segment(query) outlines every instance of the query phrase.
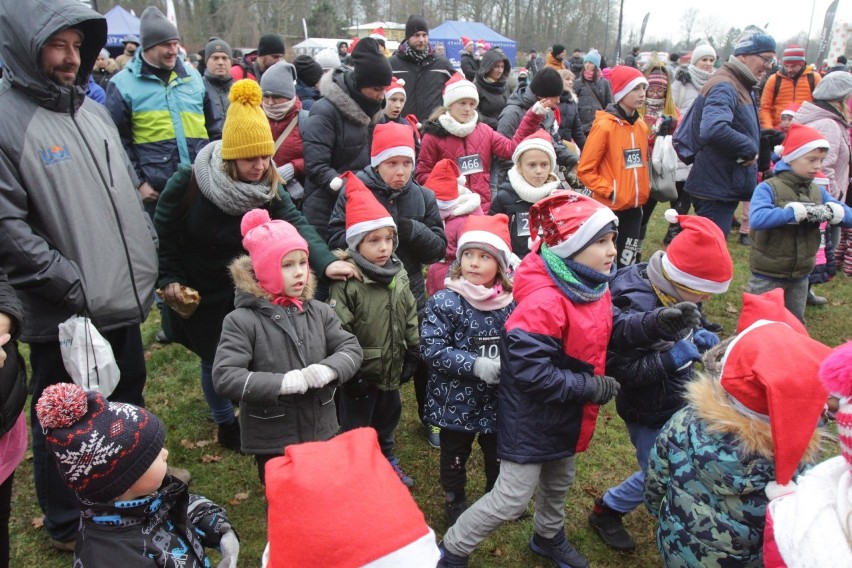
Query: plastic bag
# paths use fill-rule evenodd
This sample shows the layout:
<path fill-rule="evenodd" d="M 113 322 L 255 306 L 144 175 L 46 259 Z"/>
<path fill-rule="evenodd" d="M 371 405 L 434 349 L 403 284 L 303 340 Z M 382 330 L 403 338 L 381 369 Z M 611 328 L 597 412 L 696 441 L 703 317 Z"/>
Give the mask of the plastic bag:
<path fill-rule="evenodd" d="M 652 158 L 651 178 L 650 182 L 651 188 L 651 197 L 660 203 L 677 199 L 677 192 L 675 174 L 678 164 L 678 157 L 673 147 L 671 134 L 657 137 L 654 143 Z"/>
<path fill-rule="evenodd" d="M 65 368 L 74 382 L 86 391 L 98 391 L 105 397 L 109 397 L 119 382 L 120 374 L 111 346 L 98 331 L 87 316 L 73 316 L 58 325 L 60 348 Z"/>

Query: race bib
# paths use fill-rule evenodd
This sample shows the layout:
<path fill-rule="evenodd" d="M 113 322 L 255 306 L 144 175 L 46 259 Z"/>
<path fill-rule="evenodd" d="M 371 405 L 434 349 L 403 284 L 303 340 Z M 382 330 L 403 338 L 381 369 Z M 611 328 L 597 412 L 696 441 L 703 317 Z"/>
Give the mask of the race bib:
<path fill-rule="evenodd" d="M 482 172 L 484 171 L 479 153 L 468 155 L 457 158 L 457 165 L 462 175 L 468 175 Z"/>
<path fill-rule="evenodd" d="M 473 337 L 472 342 L 479 357 L 483 357 L 494 360 L 499 360 L 499 336 L 483 336 L 481 337 Z"/>
<path fill-rule="evenodd" d="M 520 212 L 515 215 L 516 231 L 516 236 L 522 237 L 527 236 L 527 238 L 531 234 L 529 222 L 529 212 Z"/>
<path fill-rule="evenodd" d="M 624 155 L 625 169 L 634 169 L 639 168 L 643 166 L 643 162 L 641 149 L 637 148 L 632 148 L 623 150 Z"/>

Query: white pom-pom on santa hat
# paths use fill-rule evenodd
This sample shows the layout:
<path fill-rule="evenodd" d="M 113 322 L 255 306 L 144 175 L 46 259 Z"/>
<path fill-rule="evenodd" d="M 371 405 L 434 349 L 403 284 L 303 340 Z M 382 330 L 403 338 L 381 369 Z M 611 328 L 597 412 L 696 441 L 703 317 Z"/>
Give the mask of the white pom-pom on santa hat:
<path fill-rule="evenodd" d="M 780 484 L 774 480 L 767 483 L 765 487 L 765 493 L 770 501 L 777 499 L 786 495 L 794 493 L 797 491 L 798 487 L 795 481 L 791 481 L 786 484 Z"/>
<path fill-rule="evenodd" d="M 344 181 L 342 177 L 335 177 L 330 181 L 329 185 L 332 190 L 336 192 L 340 190 L 344 186 Z"/>
<path fill-rule="evenodd" d="M 779 156 L 783 155 L 784 150 L 784 146 L 782 145 L 775 145 L 773 149 L 774 153 Z"/>
<path fill-rule="evenodd" d="M 675 224 L 679 222 L 679 213 L 675 210 L 670 208 L 664 212 L 664 217 L 669 224 Z"/>

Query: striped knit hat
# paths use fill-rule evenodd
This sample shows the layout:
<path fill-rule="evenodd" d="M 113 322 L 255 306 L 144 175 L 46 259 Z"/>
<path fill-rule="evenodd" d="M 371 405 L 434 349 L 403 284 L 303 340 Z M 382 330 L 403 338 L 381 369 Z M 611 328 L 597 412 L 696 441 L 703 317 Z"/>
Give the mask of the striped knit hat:
<path fill-rule="evenodd" d="M 822 362 L 819 371 L 819 378 L 825 388 L 832 394 L 841 397 L 840 408 L 836 415 L 837 430 L 842 454 L 852 469 L 852 342 L 847 342 L 833 350 L 829 356 Z"/>
<path fill-rule="evenodd" d="M 783 63 L 806 62 L 805 51 L 803 47 L 795 44 L 790 44 L 784 51 L 782 61 Z"/>

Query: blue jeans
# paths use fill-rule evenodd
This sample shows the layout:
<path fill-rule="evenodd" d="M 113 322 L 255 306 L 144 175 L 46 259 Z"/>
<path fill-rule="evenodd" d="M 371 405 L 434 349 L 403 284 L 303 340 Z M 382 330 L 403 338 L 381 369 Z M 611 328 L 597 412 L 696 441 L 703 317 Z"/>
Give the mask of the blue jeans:
<path fill-rule="evenodd" d="M 723 201 L 709 200 L 693 196 L 692 201 L 697 215 L 708 218 L 718 226 L 723 233 L 726 239 L 732 227 L 732 218 L 739 204 L 737 201 Z"/>
<path fill-rule="evenodd" d="M 650 452 L 661 429 L 634 423 L 626 423 L 630 439 L 636 450 L 636 456 L 640 469 L 617 486 L 607 490 L 603 497 L 603 501 L 606 506 L 621 513 L 628 513 L 644 502 L 644 489 L 645 471 L 648 465 Z"/>
<path fill-rule="evenodd" d="M 201 372 L 201 385 L 204 396 L 212 415 L 213 420 L 217 424 L 228 424 L 234 421 L 235 418 L 233 404 L 229 399 L 223 397 L 216 393 L 213 383 L 212 372 L 213 362 L 202 358 L 200 362 Z"/>

